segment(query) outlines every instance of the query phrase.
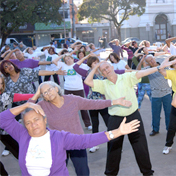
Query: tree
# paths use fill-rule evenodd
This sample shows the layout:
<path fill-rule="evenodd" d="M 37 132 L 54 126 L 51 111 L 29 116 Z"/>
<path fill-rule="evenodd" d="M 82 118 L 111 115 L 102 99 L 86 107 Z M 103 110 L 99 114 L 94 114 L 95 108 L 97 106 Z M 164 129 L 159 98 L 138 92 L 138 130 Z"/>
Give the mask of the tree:
<path fill-rule="evenodd" d="M 145 12 L 146 0 L 84 0 L 82 5 L 81 5 L 79 10 L 78 12 L 78 16 L 79 20 L 84 20 L 82 19 L 88 18 L 89 22 L 99 22 L 103 19 L 105 19 L 109 21 L 112 21 L 118 32 L 118 36 L 121 41 L 121 31 L 120 31 L 123 21 L 127 20 L 128 19 L 130 15 L 135 15 L 137 14 L 139 16 L 143 14 Z M 117 18 L 118 16 L 119 14 L 119 19 Z"/>
<path fill-rule="evenodd" d="M 60 24 L 62 20 L 62 18 L 58 11 L 61 5 L 61 0 L 1 0 L 0 2 L 1 6 L 0 11 L 0 20 L 1 34 L 2 40 L 0 49 L 3 45 L 4 45 L 6 40 L 13 30 L 14 31 L 18 31 L 20 26 L 24 26 L 27 23 L 35 24 L 37 22 L 41 22 L 46 24 L 51 23 L 55 23 Z"/>

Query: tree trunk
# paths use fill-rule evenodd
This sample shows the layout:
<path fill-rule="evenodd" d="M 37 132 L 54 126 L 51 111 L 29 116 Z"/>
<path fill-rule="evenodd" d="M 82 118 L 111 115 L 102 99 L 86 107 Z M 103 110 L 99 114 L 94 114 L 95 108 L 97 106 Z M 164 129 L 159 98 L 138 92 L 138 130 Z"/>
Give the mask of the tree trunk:
<path fill-rule="evenodd" d="M 8 38 L 9 35 L 3 34 L 2 37 L 0 49 L 4 46 L 5 43 L 7 38 Z"/>
<path fill-rule="evenodd" d="M 117 29 L 118 34 L 118 38 L 121 43 L 121 28 L 119 26 Z"/>

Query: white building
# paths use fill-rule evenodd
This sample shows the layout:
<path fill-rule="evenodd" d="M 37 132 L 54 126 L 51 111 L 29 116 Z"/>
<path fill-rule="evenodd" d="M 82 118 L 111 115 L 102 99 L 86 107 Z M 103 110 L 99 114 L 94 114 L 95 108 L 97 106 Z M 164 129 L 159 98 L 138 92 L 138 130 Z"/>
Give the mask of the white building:
<path fill-rule="evenodd" d="M 133 16 L 130 16 L 129 20 L 126 20 L 121 28 L 121 38 L 122 40 L 128 37 L 137 37 L 142 40 L 145 39 L 150 41 L 151 42 L 159 41 L 163 41 L 167 38 L 169 33 L 172 36 L 176 36 L 176 0 L 146 0 L 146 7 L 145 12 L 142 16 L 138 17 L 137 15 Z"/>

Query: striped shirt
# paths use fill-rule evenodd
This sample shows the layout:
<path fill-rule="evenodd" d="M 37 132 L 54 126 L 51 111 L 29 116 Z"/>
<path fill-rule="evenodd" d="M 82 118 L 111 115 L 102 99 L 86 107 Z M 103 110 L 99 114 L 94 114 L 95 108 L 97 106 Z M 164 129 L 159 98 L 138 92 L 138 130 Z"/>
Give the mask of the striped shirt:
<path fill-rule="evenodd" d="M 148 75 L 148 76 L 150 83 L 152 93 L 152 97 L 158 98 L 161 97 L 165 96 L 169 94 L 171 94 L 172 90 L 170 86 L 169 88 L 168 82 L 164 77 L 163 75 L 158 72 L 155 72 L 155 73 Z M 157 62 L 160 66 L 160 64 L 163 60 L 161 59 Z M 149 65 L 148 67 L 142 68 L 143 69 L 147 69 L 151 67 Z"/>

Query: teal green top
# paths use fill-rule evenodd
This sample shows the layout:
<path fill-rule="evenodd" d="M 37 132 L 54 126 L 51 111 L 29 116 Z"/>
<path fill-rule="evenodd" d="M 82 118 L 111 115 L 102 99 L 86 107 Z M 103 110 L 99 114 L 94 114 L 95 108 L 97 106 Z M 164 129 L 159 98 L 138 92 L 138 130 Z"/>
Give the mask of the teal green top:
<path fill-rule="evenodd" d="M 138 58 L 134 56 L 132 59 L 132 60 L 136 67 L 137 67 L 137 66 L 139 63 L 137 59 Z M 141 83 L 149 83 L 149 81 L 148 76 L 144 76 L 146 77 L 143 77 Z M 143 66 L 142 67 L 143 69 Z"/>

